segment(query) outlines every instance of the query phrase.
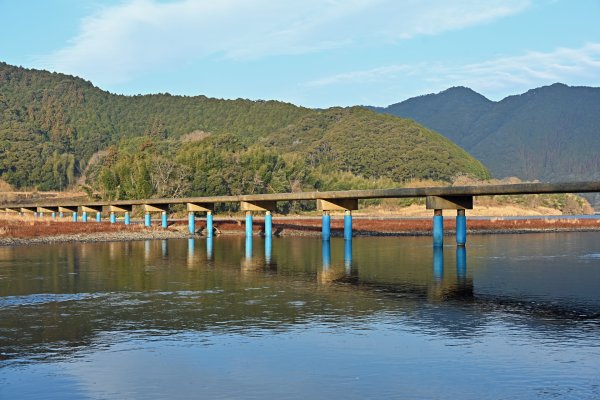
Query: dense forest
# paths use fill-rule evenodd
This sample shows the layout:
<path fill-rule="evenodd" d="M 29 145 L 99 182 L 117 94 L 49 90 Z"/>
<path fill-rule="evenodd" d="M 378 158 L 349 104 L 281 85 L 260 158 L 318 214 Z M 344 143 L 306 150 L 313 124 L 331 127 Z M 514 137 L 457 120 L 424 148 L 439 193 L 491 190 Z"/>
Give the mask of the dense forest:
<path fill-rule="evenodd" d="M 108 93 L 79 78 L 57 73 L 20 68 L 0 63 L 0 178 L 18 188 L 28 187 L 44 190 L 81 186 L 91 193 L 114 199 L 186 195 L 216 195 L 397 186 L 413 179 L 429 179 L 449 181 L 460 175 L 486 180 L 490 174 L 483 165 L 446 138 L 412 121 L 375 113 L 358 107 L 314 110 L 274 101 L 222 100 L 200 96 L 186 97 L 167 94 L 126 96 Z"/>

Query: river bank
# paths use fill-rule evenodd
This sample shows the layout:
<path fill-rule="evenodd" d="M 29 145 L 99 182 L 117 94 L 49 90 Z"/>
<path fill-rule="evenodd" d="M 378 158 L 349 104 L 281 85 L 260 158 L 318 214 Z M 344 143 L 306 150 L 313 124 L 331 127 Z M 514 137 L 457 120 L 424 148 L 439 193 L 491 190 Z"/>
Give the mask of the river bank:
<path fill-rule="evenodd" d="M 72 242 L 94 242 L 146 240 L 185 238 L 189 237 L 187 220 L 171 220 L 167 230 L 156 226 L 145 228 L 139 220 L 126 227 L 122 222 L 116 224 L 91 222 L 85 223 L 64 220 L 36 219 L 29 217 L 11 217 L 0 220 L 0 245 L 4 246 Z M 534 233 L 539 232 L 589 231 L 600 231 L 600 219 L 586 217 L 506 218 L 493 217 L 468 219 L 468 234 Z M 382 217 L 359 216 L 353 219 L 353 235 L 358 236 L 420 236 L 431 235 L 432 226 L 431 218 L 402 218 L 390 216 Z M 317 217 L 274 216 L 273 221 L 273 231 L 276 236 L 318 236 L 321 232 L 321 219 Z M 214 220 L 215 234 L 241 235 L 245 234 L 245 222 L 243 218 L 235 217 L 221 217 Z M 331 236 L 343 236 L 343 219 L 339 216 L 333 216 L 331 220 Z M 453 217 L 445 217 L 445 234 L 454 234 L 455 222 Z M 262 234 L 263 224 L 262 218 L 255 218 L 253 222 L 253 231 L 256 236 Z M 196 235 L 205 235 L 205 221 L 199 218 L 196 222 Z"/>
<path fill-rule="evenodd" d="M 60 243 L 65 242 L 95 242 L 118 241 L 147 240 L 177 238 L 184 238 L 190 235 L 177 229 L 146 228 L 140 224 L 135 224 L 128 226 L 121 224 L 113 224 L 106 222 L 93 222 L 85 223 L 62 220 L 40 219 L 34 219 L 30 217 L 11 217 L 0 219 L 0 246 Z"/>

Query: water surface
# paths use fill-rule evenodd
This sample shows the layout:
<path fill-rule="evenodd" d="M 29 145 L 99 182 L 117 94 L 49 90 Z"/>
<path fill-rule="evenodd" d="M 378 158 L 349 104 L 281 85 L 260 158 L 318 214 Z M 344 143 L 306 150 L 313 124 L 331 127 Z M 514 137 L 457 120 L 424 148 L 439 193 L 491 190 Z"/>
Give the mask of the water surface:
<path fill-rule="evenodd" d="M 355 238 L 351 244 L 339 238 L 324 246 L 319 238 L 283 238 L 246 240 L 241 237 L 219 237 L 212 239 L 57 245 L 0 248 L 0 399 L 8 398 L 335 398 L 490 399 L 509 398 L 549 398 L 600 399 L 600 233 L 561 233 L 547 234 L 471 236 L 466 252 L 451 245 L 434 251 L 430 238 Z"/>

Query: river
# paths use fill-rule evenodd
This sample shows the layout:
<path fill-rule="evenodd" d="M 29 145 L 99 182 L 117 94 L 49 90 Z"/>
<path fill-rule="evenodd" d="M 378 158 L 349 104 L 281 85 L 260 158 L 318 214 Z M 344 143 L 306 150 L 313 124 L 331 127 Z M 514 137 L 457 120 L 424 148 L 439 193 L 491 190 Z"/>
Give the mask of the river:
<path fill-rule="evenodd" d="M 254 238 L 250 243 L 242 237 L 222 236 L 210 239 L 45 245 L 0 248 L 0 399 L 208 398 L 213 399 L 333 399 L 398 398 L 423 399 L 532 399 L 545 398 L 600 399 L 600 233 L 583 233 L 471 235 L 466 249 L 457 249 L 447 236 L 447 246 L 433 250 L 430 237 L 357 237 L 350 243 L 334 237 L 327 246 L 317 237 Z"/>

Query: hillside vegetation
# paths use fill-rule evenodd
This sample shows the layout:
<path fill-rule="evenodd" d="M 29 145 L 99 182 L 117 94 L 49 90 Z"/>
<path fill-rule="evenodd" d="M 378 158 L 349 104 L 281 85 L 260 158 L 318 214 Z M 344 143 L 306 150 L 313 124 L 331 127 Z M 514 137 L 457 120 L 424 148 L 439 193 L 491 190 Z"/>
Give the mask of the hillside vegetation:
<path fill-rule="evenodd" d="M 43 190 L 59 190 L 82 183 L 88 192 L 100 192 L 103 197 L 116 199 L 139 197 L 190 195 L 215 195 L 313 190 L 325 190 L 397 186 L 410 179 L 434 179 L 450 182 L 457 174 L 486 179 L 490 174 L 481 163 L 446 138 L 411 121 L 379 114 L 360 108 L 313 110 L 275 101 L 221 100 L 201 96 L 185 97 L 166 94 L 135 96 L 114 95 L 96 88 L 89 82 L 71 76 L 21 68 L 0 63 L 0 178 L 17 188 L 28 187 Z"/>

